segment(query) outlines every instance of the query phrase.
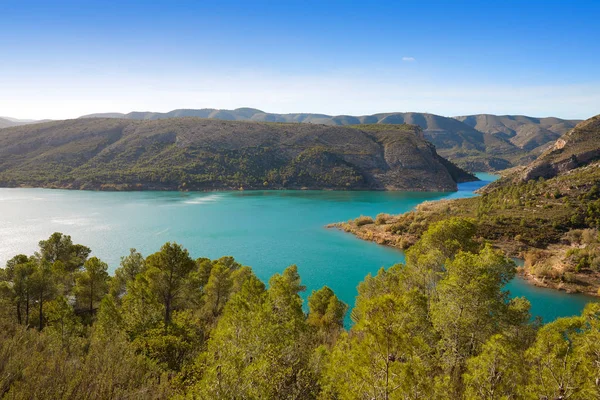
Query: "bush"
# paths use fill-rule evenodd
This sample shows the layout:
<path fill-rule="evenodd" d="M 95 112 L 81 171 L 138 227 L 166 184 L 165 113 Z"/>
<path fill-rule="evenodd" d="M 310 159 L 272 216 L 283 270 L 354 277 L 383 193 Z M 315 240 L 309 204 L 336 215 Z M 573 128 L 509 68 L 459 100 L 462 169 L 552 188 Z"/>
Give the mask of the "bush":
<path fill-rule="evenodd" d="M 354 223 L 359 227 L 364 225 L 373 224 L 374 222 L 373 218 L 366 216 L 360 216 L 354 220 Z"/>
<path fill-rule="evenodd" d="M 375 223 L 377 225 L 381 225 L 386 224 L 387 220 L 391 217 L 390 216 L 389 214 L 381 213 L 376 216 Z"/>
<path fill-rule="evenodd" d="M 582 231 L 581 236 L 581 243 L 584 244 L 592 244 L 597 242 L 598 240 L 598 231 L 594 229 L 586 229 Z"/>
<path fill-rule="evenodd" d="M 533 249 L 527 252 L 526 252 L 524 256 L 525 264 L 526 267 L 533 267 L 541 261 L 545 260 L 547 257 L 544 251 L 537 249 Z"/>
<path fill-rule="evenodd" d="M 577 283 L 578 281 L 575 275 L 569 272 L 565 272 L 562 278 L 564 282 L 571 283 Z"/>

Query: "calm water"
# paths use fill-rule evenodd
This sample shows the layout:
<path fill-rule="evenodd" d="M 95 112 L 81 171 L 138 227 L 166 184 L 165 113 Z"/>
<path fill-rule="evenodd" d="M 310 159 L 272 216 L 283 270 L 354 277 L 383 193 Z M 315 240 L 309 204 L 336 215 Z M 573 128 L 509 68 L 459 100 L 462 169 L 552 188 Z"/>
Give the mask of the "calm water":
<path fill-rule="evenodd" d="M 135 247 L 145 255 L 157 251 L 165 241 L 175 241 L 187 247 L 193 257 L 216 258 L 230 254 L 240 262 L 253 268 L 256 274 L 264 281 L 290 264 L 296 264 L 309 292 L 324 285 L 331 287 L 346 303 L 353 304 L 357 285 L 367 274 L 403 261 L 403 254 L 399 251 L 356 239 L 351 235 L 323 227 L 328 223 L 342 221 L 362 215 L 376 216 L 379 212 L 398 213 L 408 211 L 423 201 L 472 196 L 472 191 L 482 186 L 482 182 L 462 184 L 456 193 L 339 192 L 323 191 L 258 191 L 203 193 L 157 192 L 95 192 L 37 189 L 0 189 L 0 266 L 16 253 L 30 254 L 36 250 L 37 242 L 56 231 L 71 235 L 74 241 L 91 247 L 94 254 L 107 262 L 112 272 L 118 265 L 120 257 L 127 254 L 130 247 Z M 526 296 L 533 302 L 533 312 L 548 321 L 557 317 L 578 314 L 590 298 L 530 286 L 517 279 L 509 287 L 516 296 Z M 492 175 L 478 174 L 485 181 L 494 180 Z"/>

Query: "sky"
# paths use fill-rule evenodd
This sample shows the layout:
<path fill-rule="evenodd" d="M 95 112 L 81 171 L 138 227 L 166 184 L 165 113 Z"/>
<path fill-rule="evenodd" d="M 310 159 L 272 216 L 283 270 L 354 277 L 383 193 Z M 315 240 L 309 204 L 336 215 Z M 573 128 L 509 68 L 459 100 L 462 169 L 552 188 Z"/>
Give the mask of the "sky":
<path fill-rule="evenodd" d="M 29 119 L 66 119 L 97 112 L 166 111 L 181 108 L 223 108 L 252 107 L 276 113 L 301 112 L 360 115 L 382 112 L 427 112 L 447 116 L 484 113 L 547 116 L 585 119 L 600 112 L 600 1 L 507 0 L 499 1 L 375 1 L 281 0 L 277 1 L 103 0 L 0 0 L 0 116 Z"/>

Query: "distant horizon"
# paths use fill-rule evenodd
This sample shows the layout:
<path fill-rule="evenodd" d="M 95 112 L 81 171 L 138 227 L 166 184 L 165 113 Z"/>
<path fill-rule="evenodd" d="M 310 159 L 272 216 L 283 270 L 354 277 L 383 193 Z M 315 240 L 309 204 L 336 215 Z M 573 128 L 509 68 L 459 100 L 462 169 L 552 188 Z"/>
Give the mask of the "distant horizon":
<path fill-rule="evenodd" d="M 126 112 L 120 111 L 107 111 L 93 112 L 76 116 L 64 118 L 37 118 L 33 117 L 19 118 L 9 115 L 0 115 L 0 118 L 21 122 L 55 121 L 75 119 L 97 114 L 119 114 L 126 115 L 132 113 L 167 113 L 179 110 L 201 110 L 205 109 L 222 110 L 253 109 L 258 110 L 267 114 L 320 114 L 333 117 L 344 116 L 360 117 L 381 114 L 412 113 L 421 114 L 429 114 L 449 118 L 453 118 L 476 115 L 491 115 L 500 117 L 505 116 L 520 116 L 539 119 L 548 118 L 558 118 L 564 120 L 585 120 L 594 116 L 600 114 L 600 110 L 595 114 L 581 118 L 576 118 L 564 117 L 560 115 L 533 115 L 521 113 L 505 114 L 507 113 L 499 114 L 486 112 L 449 115 L 428 111 L 417 111 L 413 110 L 405 111 L 380 111 L 372 113 L 360 113 L 352 114 L 348 113 L 336 114 L 317 111 L 303 111 L 281 112 L 276 112 L 258 107 L 246 106 L 231 108 L 203 107 L 184 108 L 180 107 L 166 110 L 166 111 L 134 109 Z"/>

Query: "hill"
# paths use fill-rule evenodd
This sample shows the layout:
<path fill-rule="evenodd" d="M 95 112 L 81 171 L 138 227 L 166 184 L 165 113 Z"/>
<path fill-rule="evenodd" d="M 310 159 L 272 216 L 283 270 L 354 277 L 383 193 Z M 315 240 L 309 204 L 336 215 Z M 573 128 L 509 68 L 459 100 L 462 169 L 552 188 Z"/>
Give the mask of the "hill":
<path fill-rule="evenodd" d="M 206 109 L 178 109 L 166 113 L 146 112 L 91 114 L 81 118 L 91 118 L 95 117 L 143 120 L 151 120 L 182 117 L 195 117 L 236 121 L 245 121 L 318 124 L 340 126 L 366 124 L 412 124 L 420 126 L 424 130 L 425 138 L 435 144 L 440 154 L 470 171 L 495 171 L 526 164 L 531 161 L 544 150 L 549 143 L 555 140 L 578 122 L 556 118 L 538 118 L 523 116 L 470 115 L 452 118 L 426 113 L 405 112 L 387 113 L 359 116 L 342 115 L 334 116 L 324 114 L 302 113 L 279 114 L 266 112 L 252 108 L 240 108 L 232 110 Z"/>
<path fill-rule="evenodd" d="M 505 177 L 484 188 L 480 196 L 474 198 L 425 203 L 412 212 L 396 216 L 382 215 L 374 222 L 368 224 L 351 221 L 335 225 L 366 239 L 401 248 L 410 247 L 432 223 L 452 217 L 473 218 L 477 224 L 477 234 L 481 240 L 488 240 L 511 255 L 522 257 L 526 260 L 524 273 L 538 284 L 600 295 L 600 239 L 598 232 L 600 225 L 600 115 L 580 123 L 556 141 L 555 145 L 524 169 L 512 171 Z"/>
<path fill-rule="evenodd" d="M 378 125 L 376 130 L 369 126 L 345 127 L 319 125 L 246 122 L 191 118 L 149 120 L 107 119 L 87 118 L 8 128 L 0 131 L 0 185 L 5 186 L 30 186 L 104 190 L 196 190 L 305 188 L 322 189 L 455 191 L 457 182 L 477 179 L 438 155 L 432 145 L 423 139 L 420 128 L 410 125 Z"/>
<path fill-rule="evenodd" d="M 600 154 L 600 116 L 597 116 L 580 123 L 573 129 L 563 136 L 551 147 L 526 168 L 521 178 L 526 181 L 533 179 L 543 178 L 548 179 L 581 166 L 587 165 L 590 161 L 598 159 Z"/>
<path fill-rule="evenodd" d="M 3 128 L 14 126 L 19 125 L 14 123 L 14 122 L 4 118 L 0 118 L 0 129 Z"/>
<path fill-rule="evenodd" d="M 0 129 L 9 127 L 25 125 L 40 123 L 44 122 L 48 122 L 50 120 L 33 120 L 25 119 L 27 120 L 7 117 L 0 117 Z"/>
<path fill-rule="evenodd" d="M 519 148 L 538 154 L 545 150 L 547 144 L 554 141 L 571 129 L 575 127 L 579 120 L 565 120 L 553 117 L 545 118 L 539 118 L 517 115 L 505 115 L 501 116 L 486 114 L 481 114 L 477 115 L 461 116 L 455 118 L 479 131 L 493 135 L 509 141 Z"/>

